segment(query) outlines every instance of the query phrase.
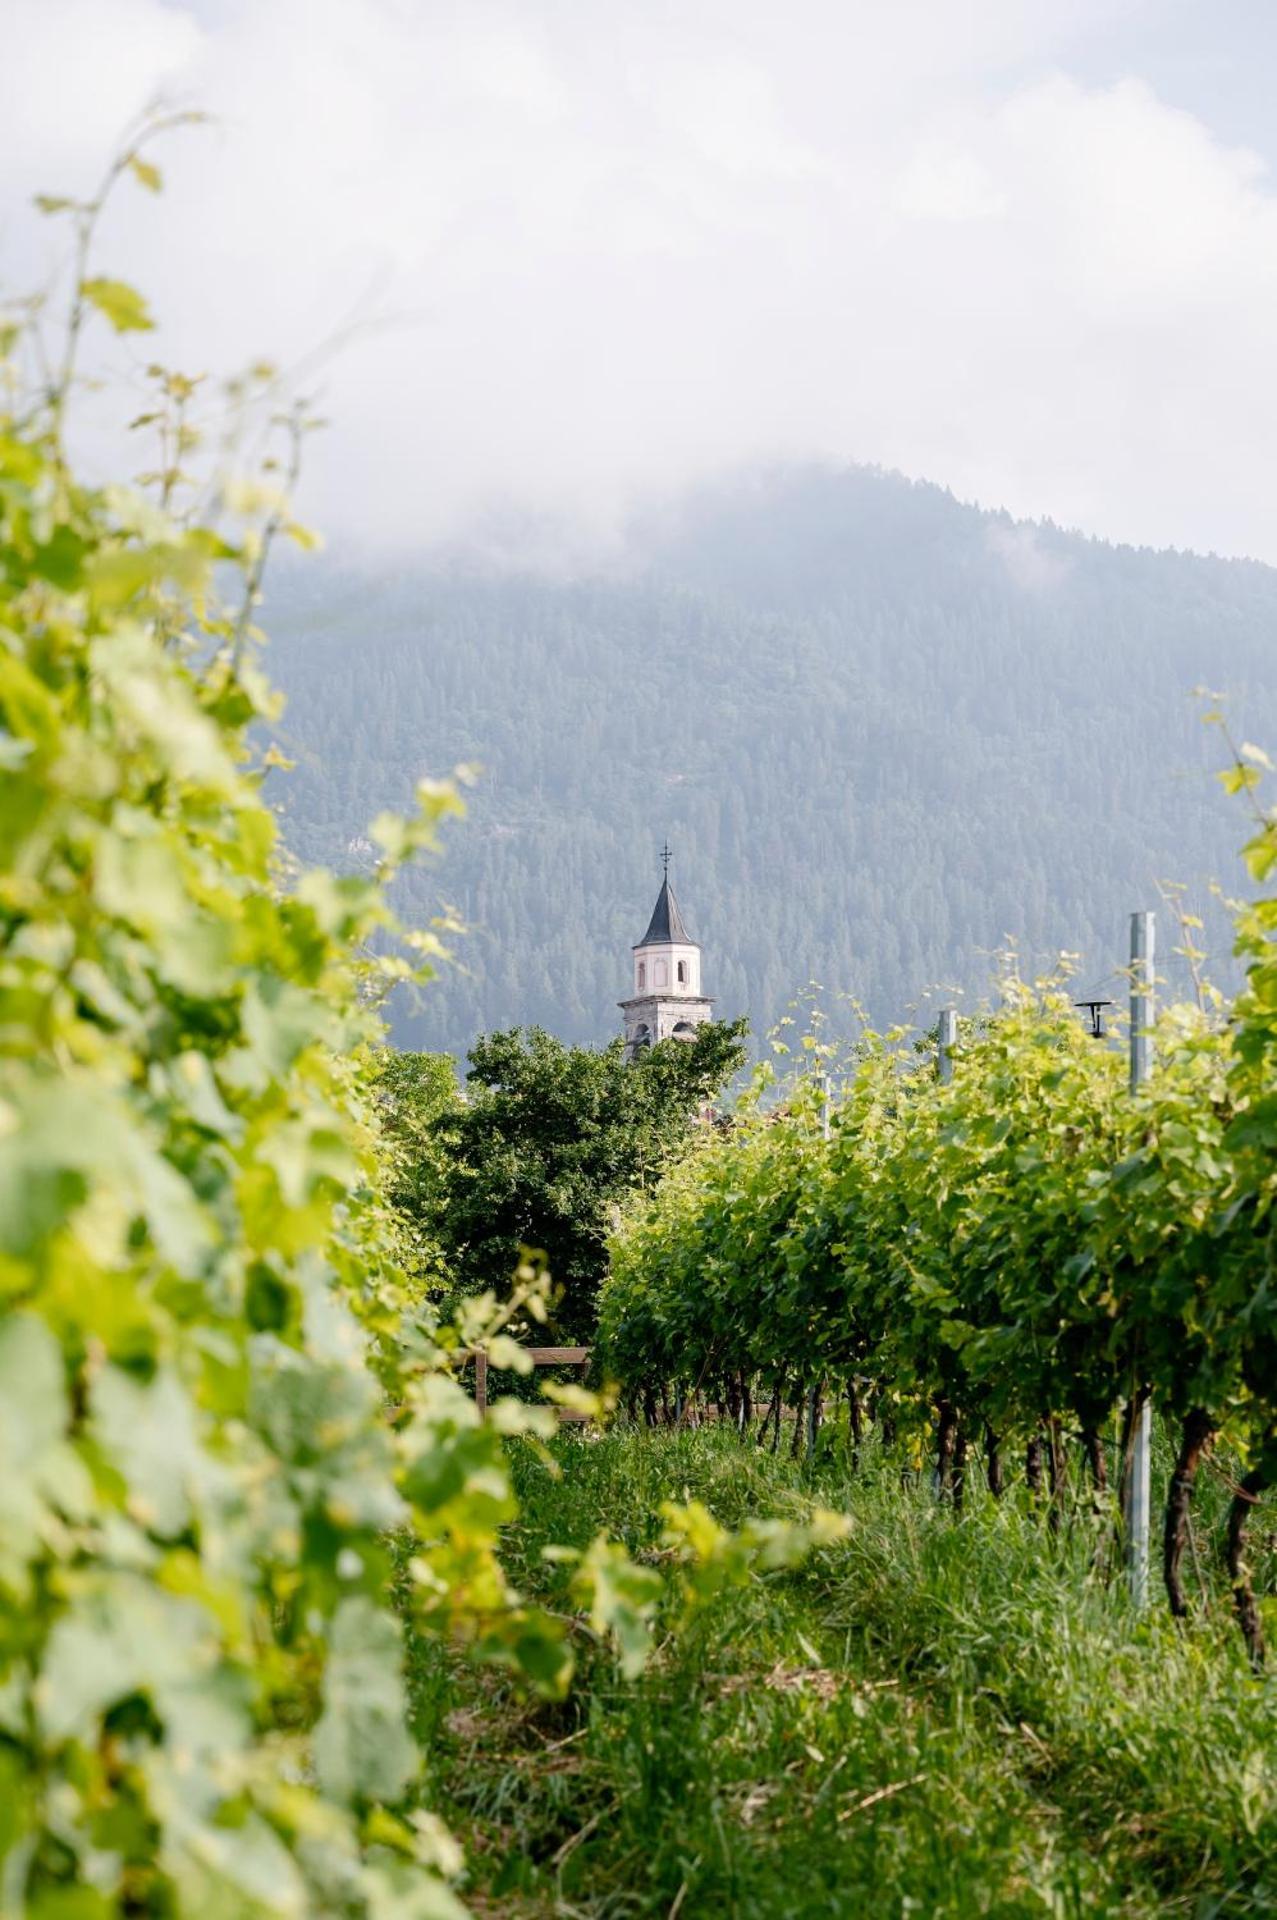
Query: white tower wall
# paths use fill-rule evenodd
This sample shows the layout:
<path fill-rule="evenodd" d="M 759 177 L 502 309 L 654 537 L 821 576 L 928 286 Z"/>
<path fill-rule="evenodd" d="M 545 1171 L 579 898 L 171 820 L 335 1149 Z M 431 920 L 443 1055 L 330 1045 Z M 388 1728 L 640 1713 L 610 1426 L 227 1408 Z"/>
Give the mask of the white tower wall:
<path fill-rule="evenodd" d="M 644 946 L 635 950 L 633 991 L 637 995 L 652 993 L 668 993 L 675 996 L 699 997 L 701 986 L 700 947 L 690 942 Z"/>

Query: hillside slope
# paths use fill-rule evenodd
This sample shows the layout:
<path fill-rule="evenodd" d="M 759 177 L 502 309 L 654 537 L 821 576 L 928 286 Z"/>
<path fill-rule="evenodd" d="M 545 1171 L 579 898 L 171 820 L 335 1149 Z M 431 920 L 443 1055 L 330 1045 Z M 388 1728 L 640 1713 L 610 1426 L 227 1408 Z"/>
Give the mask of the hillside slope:
<path fill-rule="evenodd" d="M 281 738 L 300 763 L 276 788 L 290 841 L 307 859 L 359 860 L 359 832 L 380 806 L 403 804 L 417 775 L 477 760 L 485 772 L 439 867 L 410 883 L 416 912 L 450 900 L 472 926 L 456 969 L 396 1020 L 401 1042 L 463 1050 L 477 1031 L 533 1020 L 574 1041 L 607 1038 L 660 875 L 655 853 L 667 834 L 676 852 L 674 877 L 721 1011 L 767 1028 L 809 980 L 857 997 L 878 1021 L 897 1017 L 934 985 L 983 991 L 993 950 L 1013 935 L 1031 964 L 1063 947 L 1081 952 L 1080 987 L 1104 981 L 1122 961 L 1126 911 L 1155 901 L 1158 879 L 1238 884 L 1234 852 L 1246 824 L 1209 778 L 1221 744 L 1201 723 L 1195 686 L 1221 687 L 1245 736 L 1277 745 L 1277 573 L 1258 565 L 1117 548 L 962 505 L 936 488 L 857 469 L 780 475 L 705 494 L 636 530 L 628 571 L 577 582 L 459 568 L 360 572 L 321 558 L 278 578 L 263 618 L 273 637 L 269 666 L 290 697 Z"/>

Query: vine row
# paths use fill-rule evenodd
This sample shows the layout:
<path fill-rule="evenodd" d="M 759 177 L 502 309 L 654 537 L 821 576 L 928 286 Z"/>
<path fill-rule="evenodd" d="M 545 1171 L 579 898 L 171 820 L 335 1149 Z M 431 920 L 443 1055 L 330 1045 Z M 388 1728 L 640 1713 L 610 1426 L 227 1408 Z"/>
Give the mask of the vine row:
<path fill-rule="evenodd" d="M 712 1131 L 652 1195 L 637 1198 L 615 1234 L 600 1309 L 600 1356 L 635 1405 L 662 1392 L 716 1397 L 744 1420 L 755 1388 L 769 1401 L 760 1432 L 823 1382 L 845 1387 L 854 1438 L 873 1414 L 887 1440 L 931 1452 L 940 1495 L 961 1507 L 973 1448 L 981 1449 L 990 1490 L 1000 1493 L 1011 1447 L 1059 1525 L 1070 1436 L 1080 1447 L 1098 1504 L 1111 1495 L 1104 1436 L 1120 1433 L 1119 1482 L 1136 1416 L 1147 1401 L 1178 1437 L 1163 1523 L 1163 1576 L 1172 1613 L 1189 1611 L 1182 1575 L 1193 1489 L 1203 1461 L 1217 1447 L 1237 1458 L 1226 1550 L 1237 1615 L 1253 1661 L 1263 1661 L 1263 1633 L 1246 1555 L 1246 1520 L 1277 1474 L 1277 1304 L 1273 1202 L 1277 1189 L 1277 959 L 1271 946 L 1277 902 L 1263 898 L 1239 911 L 1238 946 L 1247 963 L 1246 984 L 1234 1004 L 1173 1005 L 1158 1019 L 1153 1077 L 1132 1095 L 1121 1054 L 1084 1030 L 1059 981 L 1011 989 L 998 1012 L 963 1024 L 951 1079 L 940 1079 L 935 1043 L 901 1031 L 864 1037 L 850 1061 L 830 1120 L 822 1112 L 822 1074 L 802 1077 L 779 1108 L 765 1108 L 760 1084 L 728 1127 Z M 1261 883 L 1277 862 L 1277 827 L 1262 811 L 1246 859 Z M 1228 782 L 1250 791 L 1257 756 L 1239 759 Z"/>

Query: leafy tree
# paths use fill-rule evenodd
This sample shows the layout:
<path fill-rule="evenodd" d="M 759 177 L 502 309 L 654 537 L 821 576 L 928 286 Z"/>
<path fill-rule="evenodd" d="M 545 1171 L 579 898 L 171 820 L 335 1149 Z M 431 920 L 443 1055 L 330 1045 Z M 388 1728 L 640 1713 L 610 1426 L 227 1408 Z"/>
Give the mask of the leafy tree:
<path fill-rule="evenodd" d="M 425 1129 L 430 1138 L 399 1190 L 426 1234 L 439 1242 L 450 1274 L 465 1293 L 505 1287 L 524 1246 L 544 1252 L 559 1298 L 557 1330 L 586 1338 L 593 1328 L 595 1297 L 606 1266 L 606 1241 L 615 1204 L 633 1189 L 655 1181 L 705 1109 L 744 1060 L 744 1023 L 705 1023 L 690 1041 L 668 1039 L 628 1064 L 620 1040 L 601 1050 L 566 1045 L 539 1028 L 486 1035 L 471 1049 L 465 1103 L 443 1105 Z M 405 1056 L 395 1070 L 399 1086 L 412 1081 L 423 1056 Z M 437 1066 L 420 1069 L 424 1086 L 437 1085 Z"/>
<path fill-rule="evenodd" d="M 388 1047 L 378 1056 L 376 1088 L 382 1128 L 387 1198 L 400 1223 L 402 1255 L 423 1292 L 437 1296 L 446 1277 L 445 1254 L 436 1229 L 446 1187 L 447 1177 L 458 1151 L 456 1121 L 463 1108 L 454 1063 L 449 1055 L 397 1051 Z"/>

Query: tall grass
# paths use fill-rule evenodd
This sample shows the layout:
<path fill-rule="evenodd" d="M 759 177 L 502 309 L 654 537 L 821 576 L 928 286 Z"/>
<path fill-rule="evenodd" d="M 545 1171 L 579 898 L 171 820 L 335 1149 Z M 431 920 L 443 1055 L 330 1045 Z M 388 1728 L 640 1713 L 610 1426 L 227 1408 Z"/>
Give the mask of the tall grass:
<path fill-rule="evenodd" d="M 605 1525 L 639 1556 L 657 1549 L 660 1499 L 699 1497 L 727 1524 L 755 1513 L 794 1513 L 816 1498 L 852 1513 L 851 1537 L 793 1574 L 762 1578 L 663 1639 L 647 1674 L 624 1684 L 609 1653 L 577 1625 L 581 1672 L 571 1700 L 553 1709 L 528 1703 L 499 1678 L 461 1666 L 418 1669 L 418 1710 L 452 1758 L 436 1783 L 439 1804 L 468 1836 L 476 1910 L 504 1914 L 732 1916 L 1221 1915 L 1277 1914 L 1277 1684 L 1251 1675 L 1207 1556 L 1208 1600 L 1186 1631 L 1154 1607 L 1137 1617 L 1111 1569 L 1109 1517 L 1077 1512 L 1056 1537 L 1019 1496 L 975 1497 L 960 1521 L 872 1449 L 854 1478 L 835 1441 L 811 1467 L 768 1456 L 720 1431 L 563 1437 L 557 1480 L 529 1454 L 520 1464 L 522 1513 L 505 1553 L 525 1587 L 566 1610 L 561 1571 L 539 1557 L 549 1541 L 583 1545 Z"/>

